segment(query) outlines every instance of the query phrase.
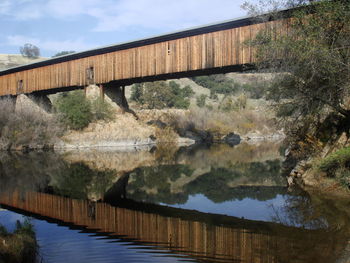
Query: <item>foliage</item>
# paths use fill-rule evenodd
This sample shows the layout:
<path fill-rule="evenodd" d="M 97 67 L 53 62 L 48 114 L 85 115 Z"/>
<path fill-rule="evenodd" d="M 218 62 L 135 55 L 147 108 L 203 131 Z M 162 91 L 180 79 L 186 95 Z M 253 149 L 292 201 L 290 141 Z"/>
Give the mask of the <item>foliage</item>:
<path fill-rule="evenodd" d="M 184 165 L 159 165 L 161 166 L 148 167 L 144 167 L 138 168 L 131 173 L 132 179 L 128 186 L 128 195 L 132 198 L 136 200 L 147 202 L 160 202 L 168 204 L 176 204 L 185 203 L 188 199 L 188 194 L 180 192 L 179 193 L 171 191 L 171 183 L 175 182 L 183 176 L 190 177 L 193 172 L 188 166 Z M 146 189 L 157 189 L 157 192 L 150 192 Z"/>
<path fill-rule="evenodd" d="M 20 47 L 20 52 L 22 55 L 23 56 L 30 58 L 36 58 L 40 56 L 40 49 L 36 46 L 32 44 L 27 43 L 23 45 L 25 46 Z"/>
<path fill-rule="evenodd" d="M 23 234 L 28 235 L 35 236 L 34 227 L 29 218 L 25 218 L 23 222 L 22 222 L 18 220 L 16 222 L 16 227 L 14 233 L 17 234 Z"/>
<path fill-rule="evenodd" d="M 36 259 L 38 248 L 37 242 L 36 242 L 34 229 L 32 224 L 28 218 L 25 219 L 23 223 L 18 220 L 16 223 L 16 227 L 13 233 L 8 232 L 5 227 L 1 226 L 1 231 L 0 233 L 2 241 L 0 244 L 0 262 L 11 262 L 16 263 L 29 262 L 36 262 Z"/>
<path fill-rule="evenodd" d="M 61 51 L 52 56 L 52 58 L 66 55 L 71 54 L 76 52 L 74 51 Z"/>
<path fill-rule="evenodd" d="M 0 149 L 14 149 L 21 146 L 28 146 L 33 147 L 42 146 L 46 144 L 51 144 L 55 138 L 61 134 L 63 130 L 56 116 L 50 115 L 35 107 L 25 105 L 15 110 L 15 101 L 10 99 L 0 99 Z"/>
<path fill-rule="evenodd" d="M 238 92 L 241 88 L 241 85 L 237 83 L 232 80 L 226 78 L 224 74 L 218 74 L 220 75 L 216 75 L 202 76 L 193 78 L 193 81 L 197 83 L 199 85 L 209 89 L 212 97 L 216 94 L 234 94 Z"/>
<path fill-rule="evenodd" d="M 143 103 L 142 99 L 143 91 L 143 85 L 138 83 L 133 85 L 132 84 L 131 91 L 131 95 L 130 99 L 137 102 L 141 104 Z"/>
<path fill-rule="evenodd" d="M 350 147 L 345 147 L 331 154 L 322 160 L 319 165 L 319 169 L 324 172 L 329 176 L 334 177 L 336 173 L 337 170 L 340 169 L 345 168 L 350 169 Z"/>
<path fill-rule="evenodd" d="M 142 105 L 146 108 L 152 109 L 175 108 L 187 109 L 190 104 L 189 98 L 193 96 L 194 92 L 192 91 L 191 87 L 187 86 L 182 89 L 176 82 L 172 81 L 168 83 L 164 81 L 159 81 L 155 82 L 152 82 L 132 85 L 131 99 Z"/>
<path fill-rule="evenodd" d="M 263 201 L 268 200 L 275 197 L 283 189 L 280 187 L 266 187 L 262 186 L 258 187 L 253 186 L 245 187 L 240 187 L 238 183 L 235 187 L 233 182 L 237 181 L 241 183 L 242 178 L 249 179 L 249 183 L 253 185 L 255 180 L 259 185 L 264 180 L 269 180 L 277 182 L 279 181 L 279 173 L 281 168 L 281 164 L 279 160 L 273 160 L 260 163 L 251 162 L 251 163 L 238 164 L 233 167 L 227 168 L 212 168 L 210 172 L 202 175 L 185 186 L 186 192 L 193 194 L 202 193 L 209 199 L 216 203 L 220 203 L 228 200 L 232 200 L 236 199 L 241 200 L 247 197 Z"/>
<path fill-rule="evenodd" d="M 241 135 L 245 135 L 249 132 L 259 131 L 261 135 L 276 133 L 276 125 L 274 120 L 273 120 L 268 112 L 261 113 L 257 111 L 245 109 L 240 111 L 239 114 L 233 112 L 229 113 L 222 110 L 203 108 L 194 108 L 189 110 L 186 114 L 177 115 L 169 124 L 177 131 L 180 132 L 184 130 L 193 131 L 209 131 L 214 134 L 227 134 L 231 132 L 237 133 Z"/>
<path fill-rule="evenodd" d="M 264 97 L 265 97 L 267 91 L 268 85 L 267 83 L 263 82 L 256 82 L 258 83 L 250 84 L 243 84 L 242 86 L 242 90 L 247 93 L 248 93 L 250 98 L 253 99 L 260 99 Z"/>
<path fill-rule="evenodd" d="M 91 106 L 93 116 L 95 120 L 113 120 L 114 116 L 114 112 L 112 106 L 108 103 L 106 102 L 101 98 L 100 97 L 92 101 Z"/>
<path fill-rule="evenodd" d="M 57 110 L 61 116 L 61 120 L 64 124 L 73 129 L 77 130 L 85 128 L 93 119 L 92 108 L 90 103 L 85 97 L 84 92 L 80 90 L 60 94 L 58 98 L 55 102 L 55 106 Z"/>
<path fill-rule="evenodd" d="M 115 177 L 116 171 L 112 170 L 107 170 L 103 171 L 93 170 L 83 163 L 73 163 L 66 168 L 62 173 L 58 175 L 54 185 L 53 184 L 53 189 L 55 193 L 60 195 L 67 196 L 71 198 L 82 199 L 86 199 L 92 196 L 94 196 L 102 198 L 105 192 L 110 188 L 113 183 L 113 178 Z"/>
<path fill-rule="evenodd" d="M 142 167 L 135 170 L 131 173 L 131 179 L 128 186 L 128 196 L 139 201 L 172 204 L 180 204 L 185 203 L 190 195 L 203 194 L 209 199 L 217 203 L 236 199 L 241 200 L 248 197 L 260 200 L 267 200 L 272 198 L 283 191 L 283 187 L 265 187 L 261 186 L 253 187 L 239 187 L 244 177 L 250 183 L 256 185 L 267 180 L 273 182 L 277 185 L 281 184 L 279 174 L 281 167 L 281 163 L 278 159 L 261 163 L 252 163 L 236 164 L 235 166 L 227 168 L 211 168 L 210 172 L 193 177 L 193 171 L 188 165 L 162 165 L 151 167 Z M 181 178 L 192 177 L 192 180 L 190 180 L 179 189 L 182 191 L 172 191 L 172 185 L 181 185 Z"/>
<path fill-rule="evenodd" d="M 296 9 L 293 13 L 294 18 L 291 22 L 288 34 L 275 34 L 280 30 L 277 26 L 261 32 L 250 44 L 257 49 L 258 67 L 267 68 L 274 72 L 284 72 L 276 75 L 272 85 L 268 90 L 268 98 L 273 100 L 279 117 L 283 118 L 288 132 L 294 131 L 300 127 L 305 133 L 312 132 L 327 115 L 335 113 L 346 119 L 350 119 L 350 112 L 346 102 L 350 89 L 350 51 L 349 47 L 350 39 L 350 6 L 348 1 L 272 1 L 281 5 L 290 6 L 310 4 L 301 9 Z"/>
<path fill-rule="evenodd" d="M 85 128 L 90 123 L 95 120 L 112 120 L 114 117 L 113 113 L 114 113 L 112 106 L 99 97 L 94 100 L 88 100 L 82 90 L 77 90 L 72 92 L 64 93 L 60 94 L 56 100 L 55 99 L 54 105 L 60 116 L 61 121 L 70 128 L 77 130 Z"/>
<path fill-rule="evenodd" d="M 203 94 L 202 94 L 196 97 L 196 105 L 201 108 L 205 106 L 206 104 L 207 95 Z"/>

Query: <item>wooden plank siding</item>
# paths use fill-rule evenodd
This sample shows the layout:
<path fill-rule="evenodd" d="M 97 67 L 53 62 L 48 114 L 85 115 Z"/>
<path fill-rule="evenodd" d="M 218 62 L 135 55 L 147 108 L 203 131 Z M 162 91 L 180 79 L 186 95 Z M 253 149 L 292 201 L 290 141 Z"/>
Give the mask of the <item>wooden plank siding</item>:
<path fill-rule="evenodd" d="M 38 91 L 77 86 L 81 87 L 89 85 L 87 77 L 87 69 L 92 67 L 94 72 L 93 82 L 97 84 L 147 77 L 212 69 L 255 63 L 255 51 L 244 42 L 252 40 L 261 29 L 267 28 L 273 30 L 277 34 L 288 31 L 288 19 L 275 21 L 271 21 L 264 23 L 258 23 L 179 38 L 157 43 L 148 44 L 80 58 L 75 56 L 71 60 L 68 55 L 66 61 L 57 62 L 53 59 L 51 64 L 37 67 L 34 63 L 32 68 L 6 71 L 0 72 L 0 96 L 9 95 L 16 95 L 20 93 L 30 93 Z M 18 90 L 18 84 L 22 80 L 23 90 Z"/>
<path fill-rule="evenodd" d="M 341 241 L 333 232 L 302 229 L 273 223 L 234 218 L 222 216 L 224 221 L 214 223 L 209 214 L 203 213 L 196 220 L 190 219 L 186 216 L 182 218 L 181 214 L 192 213 L 185 209 L 177 216 L 167 216 L 152 212 L 135 210 L 111 206 L 107 203 L 73 199 L 44 193 L 32 192 L 21 192 L 15 191 L 11 193 L 0 193 L 0 204 L 8 208 L 20 209 L 20 211 L 32 213 L 42 219 L 42 217 L 72 226 L 90 230 L 112 236 L 142 243 L 148 245 L 158 246 L 158 248 L 192 257 L 204 262 L 244 262 L 267 263 L 290 262 L 312 262 L 322 254 L 322 262 L 334 262 L 334 255 L 338 255 L 344 250 L 346 243 Z M 331 245 L 327 242 L 334 241 Z"/>

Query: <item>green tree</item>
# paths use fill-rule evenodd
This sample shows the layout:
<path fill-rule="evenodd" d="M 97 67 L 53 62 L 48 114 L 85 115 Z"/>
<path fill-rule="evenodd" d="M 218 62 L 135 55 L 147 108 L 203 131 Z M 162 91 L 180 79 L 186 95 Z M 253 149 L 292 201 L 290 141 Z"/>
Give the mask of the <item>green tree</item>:
<path fill-rule="evenodd" d="M 285 117 L 287 127 L 292 127 L 294 131 L 300 127 L 305 131 L 312 129 L 321 121 L 331 114 L 336 114 L 350 121 L 350 111 L 346 100 L 349 96 L 350 86 L 350 8 L 349 1 L 331 1 L 321 0 L 319 1 L 273 1 L 283 7 L 304 5 L 303 8 L 295 9 L 292 14 L 293 18 L 290 22 L 290 27 L 287 34 L 275 34 L 279 30 L 276 26 L 260 33 L 251 43 L 257 50 L 258 67 L 281 73 L 277 74 L 268 92 L 268 98 L 274 100 L 279 117 Z M 251 8 L 252 13 L 255 10 Z"/>
<path fill-rule="evenodd" d="M 138 83 L 139 84 L 134 84 L 131 88 L 131 97 L 130 99 L 137 102 L 142 104 L 143 103 L 142 99 L 143 93 L 143 85 Z"/>
<path fill-rule="evenodd" d="M 71 54 L 76 52 L 74 51 L 61 51 L 52 56 L 52 58 L 66 55 Z"/>
<path fill-rule="evenodd" d="M 84 93 L 80 90 L 76 90 L 68 93 L 64 93 L 59 96 L 55 103 L 55 106 L 58 112 L 60 113 L 62 122 L 71 128 L 77 130 L 85 128 L 93 119 L 92 109 L 91 108 L 91 104 L 85 97 Z"/>
<path fill-rule="evenodd" d="M 28 43 L 27 43 L 23 45 L 25 46 L 20 47 L 20 52 L 22 55 L 23 56 L 30 58 L 36 58 L 40 56 L 40 49 L 36 46 L 32 44 Z"/>
<path fill-rule="evenodd" d="M 180 85 L 173 81 L 168 82 L 162 81 L 158 81 L 156 82 L 152 82 L 132 85 L 131 99 L 137 102 L 147 108 L 153 109 L 154 108 L 158 109 L 167 108 L 178 108 L 187 109 L 190 104 L 189 98 L 193 96 L 194 93 L 191 87 L 187 86 L 183 88 L 180 87 Z"/>
<path fill-rule="evenodd" d="M 216 75 L 202 76 L 193 78 L 193 79 L 197 84 L 202 86 L 210 90 L 211 94 L 211 97 L 214 97 L 214 94 L 225 94 L 225 95 L 237 93 L 241 88 L 239 84 L 235 82 L 231 79 L 226 78 L 224 74 L 218 74 Z"/>
<path fill-rule="evenodd" d="M 144 88 L 142 96 L 142 100 L 145 105 L 147 108 L 156 109 L 162 109 L 168 107 L 173 107 L 174 95 L 170 87 L 165 83 L 167 82 L 159 81 L 156 82 L 150 83 L 146 83 L 144 84 Z"/>

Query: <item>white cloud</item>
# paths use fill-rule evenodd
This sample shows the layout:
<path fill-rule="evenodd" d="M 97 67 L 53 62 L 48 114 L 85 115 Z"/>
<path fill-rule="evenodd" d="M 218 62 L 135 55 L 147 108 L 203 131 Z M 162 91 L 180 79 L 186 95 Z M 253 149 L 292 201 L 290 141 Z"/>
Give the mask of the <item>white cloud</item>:
<path fill-rule="evenodd" d="M 175 1 L 153 0 L 120 0 L 106 9 L 101 10 L 97 15 L 92 14 L 97 20 L 97 26 L 93 29 L 96 31 L 111 31 L 120 30 L 132 26 L 155 29 L 163 28 L 169 30 L 180 29 L 185 27 L 224 20 L 237 17 L 243 14 L 239 7 L 243 0 L 219 0 L 215 1 L 209 0 L 179 0 Z"/>
<path fill-rule="evenodd" d="M 7 37 L 7 44 L 11 46 L 15 46 L 18 47 L 22 46 L 26 43 L 30 43 L 35 45 L 41 49 L 44 50 L 57 52 L 60 51 L 68 50 L 81 51 L 93 48 L 95 45 L 88 44 L 81 39 L 69 40 L 59 41 L 61 40 L 44 40 L 37 38 L 30 37 L 19 35 L 12 35 Z"/>
<path fill-rule="evenodd" d="M 9 0 L 2 0 L 0 3 L 0 14 L 6 14 L 11 8 L 11 1 Z"/>
<path fill-rule="evenodd" d="M 240 16 L 244 13 L 239 7 L 243 0 L 178 0 L 174 1 L 154 0 L 53 0 L 1 0 L 0 8 L 0 12 L 9 16 L 17 20 L 29 20 L 41 18 L 49 19 L 53 17 L 64 20 L 70 19 L 78 19 L 82 16 L 88 16 L 94 19 L 96 25 L 92 30 L 105 32 L 112 31 L 123 30 L 134 26 L 142 28 L 155 29 L 163 28 L 166 30 L 180 29 L 185 27 L 223 20 Z"/>

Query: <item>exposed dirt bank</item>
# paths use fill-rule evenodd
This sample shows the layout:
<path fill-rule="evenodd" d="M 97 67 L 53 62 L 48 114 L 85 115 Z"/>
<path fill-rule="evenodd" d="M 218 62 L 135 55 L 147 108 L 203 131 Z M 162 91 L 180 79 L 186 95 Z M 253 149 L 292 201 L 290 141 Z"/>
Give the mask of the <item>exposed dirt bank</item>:
<path fill-rule="evenodd" d="M 340 184 L 338 180 L 329 176 L 318 168 L 320 162 L 328 156 L 340 149 L 346 147 L 350 146 L 350 141 L 346 134 L 344 133 L 331 143 L 325 144 L 319 152 L 319 153 L 309 157 L 307 159 L 295 162 L 294 169 L 289 173 L 288 178 L 288 182 L 290 186 L 297 185 L 303 189 L 312 194 L 319 194 L 320 192 L 330 197 L 341 198 L 350 198 L 350 191 L 345 186 Z M 287 156 L 287 162 L 293 162 L 293 152 L 289 152 Z"/>

